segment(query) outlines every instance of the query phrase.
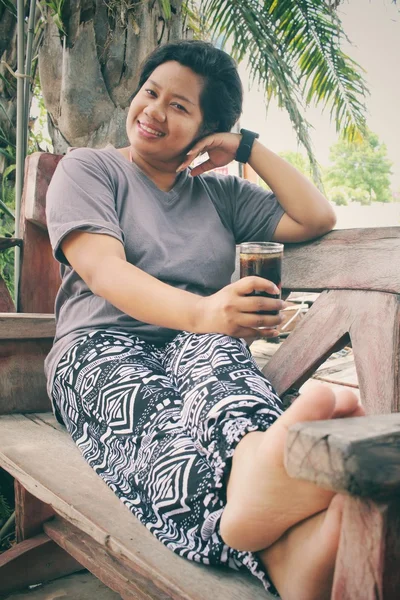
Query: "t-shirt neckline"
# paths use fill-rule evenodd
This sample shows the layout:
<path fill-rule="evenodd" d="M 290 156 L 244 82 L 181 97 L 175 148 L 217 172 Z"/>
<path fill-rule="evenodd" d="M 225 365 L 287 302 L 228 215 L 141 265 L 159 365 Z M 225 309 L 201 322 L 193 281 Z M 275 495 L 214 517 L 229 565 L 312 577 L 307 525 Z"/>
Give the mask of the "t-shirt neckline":
<path fill-rule="evenodd" d="M 187 168 L 179 174 L 172 189 L 168 191 L 161 190 L 154 182 L 137 164 L 126 159 L 120 151 L 116 147 L 109 143 L 104 150 L 110 150 L 120 158 L 125 163 L 130 166 L 148 187 L 159 196 L 162 201 L 170 204 L 177 200 L 180 192 L 187 180 L 189 171 Z"/>

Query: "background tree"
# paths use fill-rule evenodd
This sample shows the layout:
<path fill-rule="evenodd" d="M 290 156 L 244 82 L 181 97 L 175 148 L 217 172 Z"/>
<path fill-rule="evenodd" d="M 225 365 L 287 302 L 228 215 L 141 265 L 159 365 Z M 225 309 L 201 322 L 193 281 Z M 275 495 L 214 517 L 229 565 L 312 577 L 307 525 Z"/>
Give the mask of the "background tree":
<path fill-rule="evenodd" d="M 108 142 L 120 146 L 126 143 L 125 120 L 130 98 L 136 86 L 139 65 L 147 54 L 158 45 L 167 41 L 187 37 L 187 30 L 182 13 L 182 0 L 174 0 L 174 4 L 162 0 L 131 2 L 127 0 L 93 0 L 54 0 L 46 3 L 44 37 L 39 53 L 39 64 L 40 80 L 45 104 L 49 114 L 50 133 L 55 152 L 62 153 L 70 146 L 102 147 Z"/>
<path fill-rule="evenodd" d="M 390 187 L 391 161 L 388 159 L 386 145 L 380 142 L 377 135 L 368 130 L 363 139 L 351 142 L 341 140 L 332 147 L 330 153 L 330 159 L 333 165 L 328 171 L 327 180 L 331 187 L 345 186 L 348 191 L 350 200 L 359 201 L 364 204 L 369 204 L 373 201 L 390 202 L 392 198 Z"/>
<path fill-rule="evenodd" d="M 195 16 L 202 25 L 201 36 L 219 40 L 222 46 L 227 46 L 238 62 L 249 56 L 251 74 L 265 87 L 267 100 L 274 96 L 287 111 L 300 141 L 305 147 L 311 159 L 314 177 L 318 179 L 318 169 L 312 151 L 304 109 L 305 104 L 316 102 L 329 109 L 338 129 L 346 136 L 352 136 L 356 130 L 364 127 L 364 98 L 366 90 L 360 67 L 342 52 L 341 45 L 345 37 L 340 20 L 328 2 L 324 0 L 266 0 L 262 3 L 257 0 L 198 0 L 196 11 L 181 0 L 146 1 L 110 0 L 106 3 L 101 0 L 53 0 L 47 2 L 44 41 L 39 54 L 39 68 L 44 99 L 50 115 L 51 132 L 56 152 L 65 151 L 67 146 L 102 146 L 108 140 L 118 145 L 125 143 L 124 120 L 131 93 L 135 86 L 138 66 L 145 55 L 158 44 L 168 40 L 186 37 L 190 29 L 190 16 Z"/>
<path fill-rule="evenodd" d="M 310 178 L 312 175 L 312 168 L 309 159 L 299 152 L 285 151 L 278 154 L 292 165 L 299 171 L 307 177 Z"/>

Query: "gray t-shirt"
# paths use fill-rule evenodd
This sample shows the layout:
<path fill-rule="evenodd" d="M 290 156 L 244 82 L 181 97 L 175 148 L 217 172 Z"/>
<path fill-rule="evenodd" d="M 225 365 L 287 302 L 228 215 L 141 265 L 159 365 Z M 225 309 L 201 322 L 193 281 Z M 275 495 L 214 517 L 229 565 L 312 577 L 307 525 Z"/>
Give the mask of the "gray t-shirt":
<path fill-rule="evenodd" d="M 61 249 L 62 240 L 74 230 L 111 235 L 124 244 L 127 261 L 160 280 L 173 286 L 204 296 L 215 292 L 230 283 L 235 264 L 235 245 L 244 241 L 270 241 L 284 211 L 272 193 L 240 178 L 209 173 L 193 178 L 185 171 L 178 176 L 175 186 L 170 192 L 161 191 L 136 165 L 129 162 L 113 146 L 102 150 L 77 149 L 65 156 L 57 167 L 48 190 L 46 205 L 48 230 L 55 257 L 61 264 L 61 286 L 55 302 L 56 330 L 54 345 L 45 362 L 45 368 L 50 394 L 55 370 L 61 357 L 77 338 L 94 329 L 107 328 L 120 329 L 139 336 L 146 341 L 161 345 L 174 337 L 176 331 L 140 322 L 125 314 L 101 297 L 94 294 L 67 261 Z"/>

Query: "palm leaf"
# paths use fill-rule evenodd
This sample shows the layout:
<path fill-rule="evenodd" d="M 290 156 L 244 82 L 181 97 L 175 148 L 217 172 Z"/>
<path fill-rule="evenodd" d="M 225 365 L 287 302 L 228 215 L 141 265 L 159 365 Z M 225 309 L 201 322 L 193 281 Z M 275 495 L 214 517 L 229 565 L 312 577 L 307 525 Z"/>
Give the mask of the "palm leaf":
<path fill-rule="evenodd" d="M 299 140 L 306 149 L 312 166 L 314 179 L 320 183 L 319 168 L 313 152 L 309 131 L 311 126 L 304 117 L 305 106 L 313 102 L 329 109 L 331 118 L 335 120 L 337 130 L 350 139 L 357 130 L 364 131 L 365 123 L 365 113 L 364 98 L 367 91 L 359 66 L 341 51 L 341 43 L 345 37 L 340 20 L 323 0 L 218 0 L 201 0 L 201 9 L 207 18 L 211 35 L 226 44 L 228 38 L 232 48 L 231 53 L 238 62 L 248 56 L 251 77 L 264 86 L 267 101 L 274 97 L 288 113 Z"/>
<path fill-rule="evenodd" d="M 159 3 L 163 13 L 166 20 L 170 20 L 172 15 L 171 6 L 170 0 L 159 0 Z"/>

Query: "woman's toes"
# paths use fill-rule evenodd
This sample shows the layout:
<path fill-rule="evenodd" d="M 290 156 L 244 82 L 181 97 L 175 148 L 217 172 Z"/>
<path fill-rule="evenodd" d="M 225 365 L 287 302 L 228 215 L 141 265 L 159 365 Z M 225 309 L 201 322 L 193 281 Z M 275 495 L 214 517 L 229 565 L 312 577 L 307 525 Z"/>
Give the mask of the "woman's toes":
<path fill-rule="evenodd" d="M 336 404 L 334 412 L 332 418 L 339 418 L 357 416 L 362 416 L 364 413 L 358 398 L 355 393 L 350 390 L 342 390 L 336 393 Z"/>
<path fill-rule="evenodd" d="M 279 418 L 276 422 L 288 428 L 295 423 L 309 421 L 331 419 L 336 409 L 336 400 L 334 392 L 327 385 L 321 384 L 316 384 L 297 398 L 293 403 Z"/>

